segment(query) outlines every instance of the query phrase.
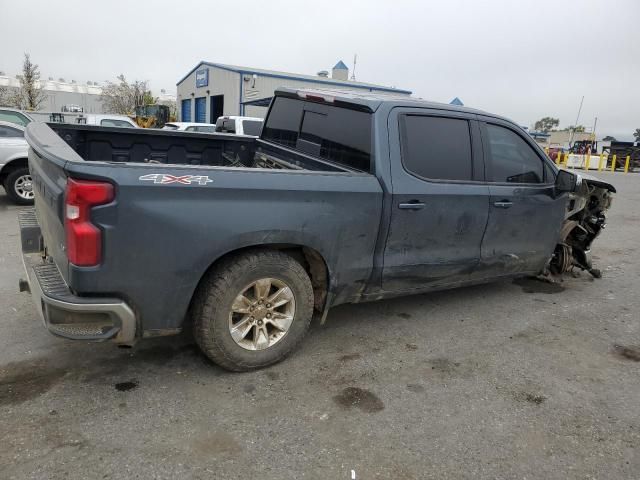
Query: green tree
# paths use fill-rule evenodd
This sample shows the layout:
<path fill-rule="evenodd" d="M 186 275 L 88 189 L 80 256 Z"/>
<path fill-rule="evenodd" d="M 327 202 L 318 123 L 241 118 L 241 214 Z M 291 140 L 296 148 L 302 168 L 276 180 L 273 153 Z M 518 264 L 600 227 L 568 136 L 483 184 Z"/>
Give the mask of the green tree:
<path fill-rule="evenodd" d="M 143 95 L 142 100 L 142 105 L 146 106 L 147 105 L 153 105 L 157 103 L 158 99 L 157 97 L 154 97 L 150 91 L 146 91 Z"/>
<path fill-rule="evenodd" d="M 634 133 L 633 135 L 636 141 L 640 142 L 640 128 L 637 128 Z"/>
<path fill-rule="evenodd" d="M 104 111 L 108 113 L 114 113 L 126 115 L 133 115 L 137 106 L 147 105 L 156 103 L 156 99 L 149 90 L 147 81 L 135 81 L 130 84 L 122 74 L 117 77 L 118 82 L 107 82 L 107 84 L 103 89 L 101 97 Z"/>
<path fill-rule="evenodd" d="M 565 128 L 561 129 L 561 131 L 569 131 L 573 130 L 576 133 L 582 133 L 586 131 L 586 129 L 583 125 L 580 125 L 576 126 L 569 126 Z"/>
<path fill-rule="evenodd" d="M 605 136 L 603 139 L 603 141 L 616 141 L 616 138 L 612 136 Z"/>
<path fill-rule="evenodd" d="M 31 62 L 29 53 L 25 53 L 23 63 L 22 74 L 17 77 L 19 81 L 20 85 L 18 89 L 12 97 L 12 104 L 17 108 L 25 110 L 38 110 L 47 97 L 46 93 L 42 89 L 40 85 L 40 74 L 38 65 Z"/>
<path fill-rule="evenodd" d="M 543 117 L 543 118 L 535 122 L 534 127 L 535 131 L 541 131 L 547 133 L 552 130 L 559 125 L 559 119 L 550 117 Z"/>

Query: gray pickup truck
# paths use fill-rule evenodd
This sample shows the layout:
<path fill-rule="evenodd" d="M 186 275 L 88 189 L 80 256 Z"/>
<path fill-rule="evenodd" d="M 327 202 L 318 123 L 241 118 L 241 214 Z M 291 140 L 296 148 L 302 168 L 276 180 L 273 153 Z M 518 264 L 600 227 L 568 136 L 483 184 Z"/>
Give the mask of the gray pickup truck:
<path fill-rule="evenodd" d="M 20 216 L 22 246 L 28 278 L 20 287 L 30 291 L 49 331 L 70 339 L 109 340 L 129 346 L 141 338 L 176 334 L 191 322 L 196 342 L 208 357 L 229 370 L 249 370 L 279 362 L 301 342 L 314 314 L 323 322 L 330 307 L 343 303 L 366 301 L 528 275 L 559 274 L 576 266 L 593 272 L 589 254 L 592 241 L 604 227 L 613 186 L 558 169 L 524 131 L 509 120 L 479 111 L 403 97 L 353 92 L 279 89 L 272 102 L 259 139 L 249 137 L 33 123 L 27 129 L 30 170 L 34 181 L 35 207 Z"/>

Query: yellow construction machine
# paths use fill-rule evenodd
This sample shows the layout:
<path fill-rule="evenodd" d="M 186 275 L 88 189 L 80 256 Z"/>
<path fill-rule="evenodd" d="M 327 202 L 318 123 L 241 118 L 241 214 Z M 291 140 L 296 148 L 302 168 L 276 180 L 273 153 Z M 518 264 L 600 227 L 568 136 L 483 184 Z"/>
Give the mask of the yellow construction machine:
<path fill-rule="evenodd" d="M 136 107 L 133 119 L 137 125 L 143 128 L 162 128 L 167 122 L 171 121 L 170 108 L 166 105 L 152 104 L 154 105 L 145 105 Z"/>

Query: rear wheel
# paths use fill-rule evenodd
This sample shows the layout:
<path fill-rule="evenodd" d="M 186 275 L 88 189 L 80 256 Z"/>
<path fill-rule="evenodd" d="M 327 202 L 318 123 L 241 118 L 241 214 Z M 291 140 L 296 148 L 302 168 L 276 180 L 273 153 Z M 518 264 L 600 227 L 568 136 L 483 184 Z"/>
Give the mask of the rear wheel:
<path fill-rule="evenodd" d="M 226 261 L 213 271 L 203 283 L 196 295 L 192 310 L 195 338 L 202 351 L 212 360 L 224 368 L 235 371 L 244 371 L 264 367 L 280 361 L 298 346 L 308 329 L 313 311 L 313 292 L 310 279 L 303 267 L 289 255 L 278 251 L 266 251 L 244 254 Z"/>
<path fill-rule="evenodd" d="M 14 203 L 21 205 L 29 205 L 34 203 L 34 196 L 32 178 L 27 167 L 20 167 L 11 171 L 7 176 L 5 180 L 4 185 L 7 194 Z"/>

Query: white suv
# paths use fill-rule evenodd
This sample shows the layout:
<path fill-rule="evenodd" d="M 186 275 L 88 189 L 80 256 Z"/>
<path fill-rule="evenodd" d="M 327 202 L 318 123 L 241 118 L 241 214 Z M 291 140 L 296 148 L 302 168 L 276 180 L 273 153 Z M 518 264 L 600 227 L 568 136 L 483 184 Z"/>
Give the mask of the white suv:
<path fill-rule="evenodd" d="M 220 116 L 216 122 L 216 132 L 223 133 L 229 133 L 239 135 L 259 136 L 261 131 L 264 119 L 255 117 L 237 116 Z"/>
<path fill-rule="evenodd" d="M 93 125 L 126 128 L 140 128 L 132 119 L 125 115 L 109 114 L 84 114 L 77 118 L 78 123 L 89 125 Z"/>
<path fill-rule="evenodd" d="M 10 122 L 0 121 L 0 182 L 4 187 L 7 194 L 13 202 L 22 205 L 32 204 L 34 196 L 32 185 L 32 178 L 29 171 L 27 162 L 28 154 L 28 145 L 24 137 L 24 127 Z"/>

